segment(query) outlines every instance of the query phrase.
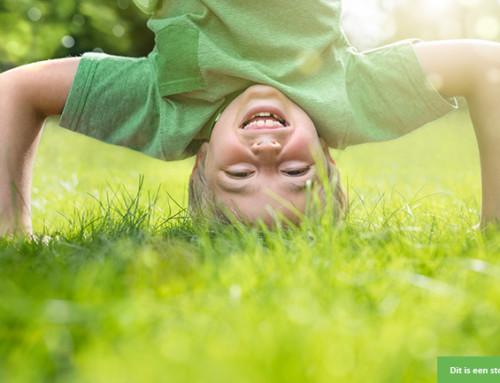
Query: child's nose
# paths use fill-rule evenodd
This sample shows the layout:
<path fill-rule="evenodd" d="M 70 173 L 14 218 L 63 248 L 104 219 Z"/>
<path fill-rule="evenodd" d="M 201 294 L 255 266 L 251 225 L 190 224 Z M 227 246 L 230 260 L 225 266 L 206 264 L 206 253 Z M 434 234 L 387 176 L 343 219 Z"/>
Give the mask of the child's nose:
<path fill-rule="evenodd" d="M 252 144 L 251 149 L 255 155 L 276 155 L 280 153 L 282 149 L 282 145 L 279 141 L 272 138 L 267 137 L 263 137 L 257 140 Z"/>

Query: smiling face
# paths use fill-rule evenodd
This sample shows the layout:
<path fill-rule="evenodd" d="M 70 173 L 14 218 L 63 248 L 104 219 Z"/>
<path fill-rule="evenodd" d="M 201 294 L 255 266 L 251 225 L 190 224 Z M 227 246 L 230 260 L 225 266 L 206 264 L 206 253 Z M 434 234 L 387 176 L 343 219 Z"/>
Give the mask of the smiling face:
<path fill-rule="evenodd" d="M 274 88 L 262 85 L 256 85 L 249 88 L 235 99 L 224 111 L 215 125 L 209 143 L 201 149 L 206 151 L 205 169 L 207 180 L 215 195 L 218 203 L 222 203 L 248 220 L 253 222 L 259 219 L 268 225 L 272 224 L 276 211 L 296 223 L 300 217 L 292 210 L 297 209 L 303 213 L 306 207 L 306 186 L 309 180 L 313 180 L 316 175 L 315 159 L 324 151 L 314 125 L 306 113 L 283 94 Z"/>

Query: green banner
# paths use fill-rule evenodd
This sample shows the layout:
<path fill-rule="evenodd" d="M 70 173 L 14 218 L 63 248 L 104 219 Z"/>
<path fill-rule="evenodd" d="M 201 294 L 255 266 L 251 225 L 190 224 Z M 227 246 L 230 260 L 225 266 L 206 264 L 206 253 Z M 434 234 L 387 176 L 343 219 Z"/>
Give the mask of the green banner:
<path fill-rule="evenodd" d="M 441 357 L 438 357 L 437 364 L 438 370 L 437 379 L 437 383 L 479 383 L 500 382 L 500 357 L 454 357 L 445 356 Z"/>

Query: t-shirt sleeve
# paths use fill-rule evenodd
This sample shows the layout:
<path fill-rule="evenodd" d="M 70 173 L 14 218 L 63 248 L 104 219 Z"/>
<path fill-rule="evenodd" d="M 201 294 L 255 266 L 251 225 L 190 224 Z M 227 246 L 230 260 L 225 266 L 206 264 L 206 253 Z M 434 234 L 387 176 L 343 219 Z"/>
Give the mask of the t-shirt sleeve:
<path fill-rule="evenodd" d="M 362 53 L 354 53 L 347 64 L 346 73 L 346 85 L 350 111 L 350 120 L 348 129 L 342 146 L 367 142 L 388 140 L 399 137 L 412 131 L 417 128 L 443 116 L 457 108 L 456 99 L 444 99 L 434 87 L 420 64 L 413 47 L 415 41 L 404 41 L 399 43 Z"/>
<path fill-rule="evenodd" d="M 148 58 L 133 58 L 114 56 L 97 53 L 88 53 L 83 56 L 80 63 L 67 101 L 60 120 L 61 126 L 111 144 L 125 146 L 157 158 L 164 158 L 160 128 L 161 124 L 158 106 L 161 99 L 156 84 L 156 71 Z"/>

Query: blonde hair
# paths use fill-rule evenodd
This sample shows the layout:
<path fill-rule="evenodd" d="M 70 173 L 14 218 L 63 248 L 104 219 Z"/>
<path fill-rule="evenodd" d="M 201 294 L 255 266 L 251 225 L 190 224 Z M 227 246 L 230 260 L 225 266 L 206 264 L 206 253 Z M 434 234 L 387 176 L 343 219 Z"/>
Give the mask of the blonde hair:
<path fill-rule="evenodd" d="M 206 156 L 206 150 L 200 150 L 197 160 L 189 181 L 189 210 L 192 216 L 205 219 L 214 220 L 220 223 L 229 224 L 235 219 L 242 222 L 244 221 L 243 217 L 234 209 L 223 206 L 218 202 L 215 194 L 212 189 L 206 176 L 205 168 Z M 336 221 L 341 221 L 346 215 L 348 208 L 348 202 L 347 193 L 341 182 L 340 171 L 327 153 L 324 153 L 324 168 L 326 172 L 326 178 L 324 187 L 318 188 L 318 196 L 320 201 L 326 201 L 329 194 L 333 197 L 332 204 L 324 204 L 324 206 L 332 206 L 334 216 Z"/>

